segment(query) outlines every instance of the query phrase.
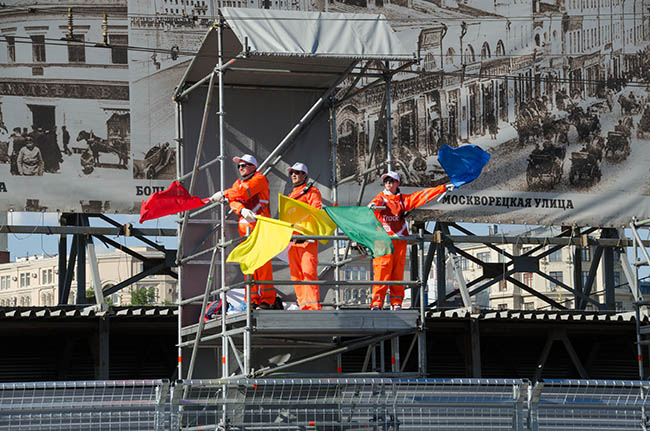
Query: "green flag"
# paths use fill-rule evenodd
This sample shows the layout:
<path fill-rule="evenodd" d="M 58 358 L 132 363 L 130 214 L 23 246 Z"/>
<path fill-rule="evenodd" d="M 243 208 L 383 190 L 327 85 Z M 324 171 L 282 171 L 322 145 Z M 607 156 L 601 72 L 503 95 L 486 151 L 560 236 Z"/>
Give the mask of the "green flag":
<path fill-rule="evenodd" d="M 367 247 L 372 253 L 373 257 L 387 255 L 393 253 L 392 241 L 375 216 L 370 208 L 354 206 L 355 207 L 324 207 L 324 209 L 330 217 L 347 236 L 352 240 Z"/>

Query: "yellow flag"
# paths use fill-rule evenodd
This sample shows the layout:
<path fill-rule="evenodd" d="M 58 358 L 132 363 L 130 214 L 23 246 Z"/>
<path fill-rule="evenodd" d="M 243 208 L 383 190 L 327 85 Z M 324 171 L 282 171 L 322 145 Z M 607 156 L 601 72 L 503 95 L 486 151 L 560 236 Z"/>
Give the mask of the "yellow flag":
<path fill-rule="evenodd" d="M 236 262 L 240 264 L 242 273 L 247 274 L 253 274 L 254 271 L 265 264 L 272 258 L 284 250 L 288 245 L 294 230 L 291 224 L 282 221 L 269 218 L 258 215 L 256 224 L 250 236 L 243 242 L 233 249 L 227 258 L 226 262 Z"/>
<path fill-rule="evenodd" d="M 327 214 L 324 210 L 315 208 L 310 205 L 290 198 L 281 194 L 279 196 L 279 219 L 294 225 L 294 229 L 306 235 L 332 235 L 337 226 Z M 328 240 L 320 240 L 324 245 Z"/>

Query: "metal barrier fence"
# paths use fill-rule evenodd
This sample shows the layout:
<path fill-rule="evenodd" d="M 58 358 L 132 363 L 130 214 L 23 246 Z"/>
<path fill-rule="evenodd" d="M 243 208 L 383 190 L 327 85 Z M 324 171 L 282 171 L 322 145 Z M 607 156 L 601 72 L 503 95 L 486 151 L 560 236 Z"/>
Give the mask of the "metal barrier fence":
<path fill-rule="evenodd" d="M 481 430 L 645 430 L 649 428 L 647 415 L 650 381 L 546 380 L 532 386 L 526 379 L 386 379 L 305 378 L 301 379 L 180 380 L 171 386 L 166 380 L 16 383 L 0 384 L 0 430 L 218 430 Z"/>
<path fill-rule="evenodd" d="M 95 381 L 61 382 L 13 383 L 0 384 L 0 430 L 126 430 L 152 430 L 156 431 L 170 429 L 169 418 L 169 382 L 165 380 L 145 380 L 143 381 Z"/>
<path fill-rule="evenodd" d="M 489 379 L 265 379 L 256 380 L 246 379 L 227 382 L 211 381 L 186 381 L 176 385 L 172 402 L 179 405 L 176 411 L 180 428 L 184 430 L 225 428 L 235 430 L 287 429 L 298 430 L 316 429 L 321 430 L 441 430 L 460 429 L 525 430 L 524 409 L 528 385 L 525 380 Z"/>
<path fill-rule="evenodd" d="M 569 380 L 546 380 L 535 384 L 530 397 L 530 429 L 534 431 L 561 430 L 646 430 L 648 425 L 647 411 L 649 406 L 647 397 L 650 381 Z"/>

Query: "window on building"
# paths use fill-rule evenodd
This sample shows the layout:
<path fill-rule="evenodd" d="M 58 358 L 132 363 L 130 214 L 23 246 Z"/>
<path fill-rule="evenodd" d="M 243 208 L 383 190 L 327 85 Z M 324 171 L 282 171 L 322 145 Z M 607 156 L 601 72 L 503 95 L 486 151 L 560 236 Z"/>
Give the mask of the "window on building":
<path fill-rule="evenodd" d="M 114 64 L 128 64 L 128 52 L 127 48 L 128 44 L 128 35 L 109 35 L 109 42 L 111 46 L 111 62 Z"/>
<path fill-rule="evenodd" d="M 507 310 L 507 304 L 505 303 L 501 303 L 497 305 L 497 309 L 500 311 Z"/>
<path fill-rule="evenodd" d="M 499 40 L 496 47 L 496 53 L 495 51 L 496 56 L 500 57 L 505 55 L 505 50 L 503 42 L 500 40 Z"/>
<path fill-rule="evenodd" d="M 10 287 L 10 276 L 6 275 L 8 276 L 0 276 L 0 290 L 8 290 Z"/>
<path fill-rule="evenodd" d="M 618 301 L 615 302 L 616 311 L 623 311 L 623 303 Z"/>
<path fill-rule="evenodd" d="M 460 260 L 459 262 L 461 270 L 469 270 L 470 268 L 470 261 L 466 258 L 464 256 L 460 256 L 459 258 Z"/>
<path fill-rule="evenodd" d="M 84 35 L 74 35 L 73 40 L 68 40 L 68 61 L 71 63 L 85 63 L 85 54 Z"/>
<path fill-rule="evenodd" d="M 621 281 L 620 272 L 616 271 L 614 271 L 613 276 L 614 286 L 615 288 L 622 287 L 621 285 Z"/>
<path fill-rule="evenodd" d="M 584 288 L 586 286 L 588 277 L 588 271 L 582 271 L 582 287 Z"/>
<path fill-rule="evenodd" d="M 531 288 L 533 287 L 533 273 L 529 272 L 523 274 L 523 283 L 527 286 Z"/>
<path fill-rule="evenodd" d="M 530 301 L 532 302 L 524 302 L 524 309 L 527 310 L 533 310 L 535 309 L 534 304 L 534 302 Z"/>
<path fill-rule="evenodd" d="M 451 65 L 455 64 L 455 51 L 453 48 L 449 48 L 447 51 L 446 59 L 445 60 L 446 64 Z"/>
<path fill-rule="evenodd" d="M 500 292 L 508 291 L 507 290 L 507 282 L 504 280 L 500 280 L 499 283 L 499 288 L 498 288 Z"/>
<path fill-rule="evenodd" d="M 45 38 L 45 36 L 39 35 L 31 36 L 32 44 L 32 56 L 33 62 L 38 63 L 42 63 L 46 61 Z"/>
<path fill-rule="evenodd" d="M 581 260 L 584 262 L 591 261 L 591 248 L 589 247 L 582 247 L 581 250 Z"/>
<path fill-rule="evenodd" d="M 5 40 L 7 44 L 7 55 L 8 63 L 14 63 L 15 61 L 15 37 L 13 36 L 5 36 Z"/>
<path fill-rule="evenodd" d="M 559 282 L 563 282 L 563 272 L 561 271 L 551 271 L 553 272 L 549 272 L 549 276 L 553 278 Z M 556 283 L 549 280 L 549 288 L 551 291 L 555 291 L 559 285 Z"/>
<path fill-rule="evenodd" d="M 486 42 L 483 43 L 481 50 L 481 58 L 482 60 L 486 60 L 490 58 L 491 56 L 491 51 L 488 43 Z"/>
<path fill-rule="evenodd" d="M 53 270 L 51 269 L 43 269 L 41 273 L 41 284 L 52 284 L 53 280 Z"/>
<path fill-rule="evenodd" d="M 547 256 L 550 262 L 561 262 L 562 260 L 562 250 L 560 249 L 556 251 Z"/>
<path fill-rule="evenodd" d="M 486 263 L 489 263 L 490 261 L 490 252 L 481 252 L 477 253 L 477 258 L 482 261 Z"/>
<path fill-rule="evenodd" d="M 361 267 L 359 273 L 359 279 L 362 280 L 366 280 L 368 279 L 367 275 L 367 271 L 365 267 Z"/>
<path fill-rule="evenodd" d="M 28 273 L 21 273 L 19 279 L 20 279 L 20 283 L 19 286 L 22 287 L 26 287 L 30 286 L 30 274 Z"/>

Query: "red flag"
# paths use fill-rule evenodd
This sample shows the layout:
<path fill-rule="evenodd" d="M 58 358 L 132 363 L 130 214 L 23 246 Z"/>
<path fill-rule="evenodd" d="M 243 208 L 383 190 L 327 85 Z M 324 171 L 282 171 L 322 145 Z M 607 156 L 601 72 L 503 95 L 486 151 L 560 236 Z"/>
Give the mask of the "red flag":
<path fill-rule="evenodd" d="M 200 207 L 210 202 L 209 198 L 201 198 L 190 195 L 186 189 L 177 181 L 174 181 L 166 190 L 160 191 L 153 194 L 145 201 L 142 204 L 140 214 L 140 224 L 144 221 L 154 219 L 168 215 L 174 214 Z"/>

